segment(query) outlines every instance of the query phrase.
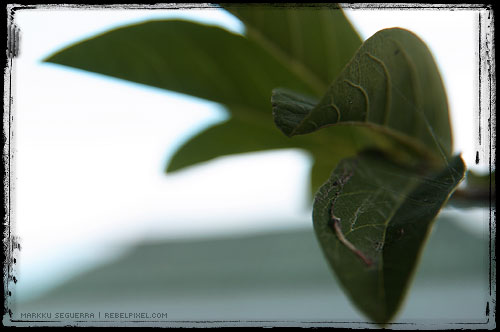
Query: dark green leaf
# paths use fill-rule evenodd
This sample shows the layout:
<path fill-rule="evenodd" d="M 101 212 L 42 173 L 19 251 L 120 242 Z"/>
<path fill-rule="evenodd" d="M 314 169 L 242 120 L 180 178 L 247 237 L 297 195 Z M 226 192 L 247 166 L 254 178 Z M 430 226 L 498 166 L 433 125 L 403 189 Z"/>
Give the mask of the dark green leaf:
<path fill-rule="evenodd" d="M 238 17 L 245 24 L 246 34 L 249 38 L 254 40 L 284 63 L 302 78 L 316 88 L 318 95 L 322 95 L 328 86 L 344 67 L 362 43 L 361 39 L 345 16 L 343 12 L 337 4 L 298 4 L 292 5 L 286 4 L 264 5 L 255 4 L 251 6 L 241 5 L 223 5 L 227 10 Z"/>
<path fill-rule="evenodd" d="M 356 306 L 372 320 L 379 323 L 387 323 L 392 319 L 400 306 L 408 287 L 422 248 L 436 216 L 454 189 L 463 177 L 465 167 L 460 156 L 452 157 L 448 166 L 438 172 L 425 171 L 417 168 L 400 165 L 381 153 L 369 151 L 342 161 L 316 195 L 313 210 L 313 220 L 316 233 L 325 255 L 339 280 Z M 335 230 L 335 225 L 339 225 L 339 230 Z"/>
<path fill-rule="evenodd" d="M 45 61 L 64 65 L 111 76 L 168 90 L 176 91 L 228 105 L 235 105 L 251 108 L 256 112 L 269 112 L 271 90 L 279 84 L 308 93 L 314 91 L 296 75 L 258 45 L 243 36 L 234 34 L 220 28 L 191 22 L 175 20 L 160 20 L 142 23 L 113 30 L 71 46 L 49 57 Z"/>
<path fill-rule="evenodd" d="M 277 126 L 288 136 L 310 133 L 323 127 L 338 124 L 346 124 L 370 127 L 374 131 L 382 132 L 427 155 L 445 160 L 450 157 L 452 144 L 446 94 L 436 65 L 431 54 L 424 43 L 411 32 L 397 28 L 379 31 L 365 42 L 348 65 L 335 80 L 319 103 L 313 106 L 304 95 L 284 89 L 275 90 L 272 98 L 273 112 Z"/>

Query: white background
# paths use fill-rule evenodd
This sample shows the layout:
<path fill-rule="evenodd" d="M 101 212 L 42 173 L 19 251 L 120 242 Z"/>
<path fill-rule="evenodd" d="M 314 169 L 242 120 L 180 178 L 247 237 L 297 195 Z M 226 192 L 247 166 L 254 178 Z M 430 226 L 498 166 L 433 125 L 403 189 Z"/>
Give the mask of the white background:
<path fill-rule="evenodd" d="M 20 57 L 14 62 L 15 140 L 14 231 L 20 238 L 22 248 L 17 269 L 19 298 L 27 299 L 88 267 L 115 256 L 131 245 L 150 238 L 173 238 L 262 231 L 287 227 L 311 227 L 310 205 L 306 200 L 308 178 L 311 163 L 306 154 L 298 150 L 271 151 L 223 158 L 171 175 L 162 172 L 177 146 L 204 128 L 226 118 L 226 112 L 216 104 L 178 94 L 41 62 L 43 58 L 68 44 L 114 27 L 151 18 L 183 17 L 221 26 L 241 34 L 244 28 L 238 20 L 218 9 L 188 10 L 80 10 L 50 7 L 43 9 L 16 11 L 15 22 L 21 29 Z M 352 9 L 345 12 L 364 40 L 382 28 L 401 27 L 413 31 L 425 41 L 436 58 L 448 93 L 456 152 L 461 152 L 468 166 L 485 171 L 485 165 L 475 166 L 477 71 L 477 10 L 370 10 Z M 482 217 L 482 211 L 474 215 Z"/>

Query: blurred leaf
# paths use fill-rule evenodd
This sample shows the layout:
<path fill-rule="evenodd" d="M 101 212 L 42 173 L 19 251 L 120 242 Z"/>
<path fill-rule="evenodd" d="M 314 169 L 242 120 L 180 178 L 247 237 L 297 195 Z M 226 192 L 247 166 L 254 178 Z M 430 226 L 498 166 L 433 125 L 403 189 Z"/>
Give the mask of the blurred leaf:
<path fill-rule="evenodd" d="M 171 172 L 221 156 L 240 153 L 271 149 L 290 148 L 295 147 L 293 142 L 282 135 L 277 135 L 275 127 L 272 123 L 272 116 L 264 116 L 258 117 L 256 113 L 251 119 L 244 120 L 239 116 L 234 116 L 226 122 L 218 124 L 204 131 L 188 141 L 178 149 L 170 161 L 166 172 Z"/>
<path fill-rule="evenodd" d="M 460 156 L 451 158 L 449 166 L 437 173 L 424 172 L 420 169 L 411 168 L 394 162 L 379 152 L 365 152 L 355 157 L 343 160 L 337 167 L 328 181 L 316 195 L 313 210 L 313 219 L 315 231 L 325 255 L 340 282 L 355 305 L 372 320 L 379 323 L 387 323 L 392 319 L 400 306 L 408 287 L 423 246 L 435 217 L 463 176 L 465 167 Z M 336 224 L 341 228 L 335 231 Z"/>
<path fill-rule="evenodd" d="M 319 103 L 315 104 L 302 94 L 285 89 L 275 89 L 272 97 L 273 113 L 276 124 L 287 136 L 306 134 L 326 126 L 337 124 L 344 124 L 369 127 L 374 131 L 381 132 L 426 155 L 428 159 L 445 160 L 451 156 L 451 133 L 446 94 L 436 65 L 431 54 L 424 43 L 410 31 L 394 28 L 379 31 L 365 42 L 348 65 L 335 80 Z"/>
<path fill-rule="evenodd" d="M 350 130 L 334 130 L 305 138 L 287 140 L 272 126 L 271 103 L 271 90 L 277 86 L 283 86 L 310 95 L 320 96 L 325 90 L 318 91 L 318 84 L 309 78 L 318 74 L 318 62 L 327 63 L 329 67 L 321 66 L 321 74 L 318 79 L 325 88 L 329 81 L 324 79 L 336 75 L 361 43 L 358 36 L 340 10 L 335 7 L 326 7 L 319 9 L 301 9 L 287 8 L 266 10 L 261 6 L 246 7 L 231 7 L 231 11 L 238 12 L 241 18 L 250 16 L 263 23 L 248 28 L 249 38 L 237 35 L 220 28 L 178 20 L 152 21 L 116 29 L 70 46 L 48 57 L 45 61 L 64 65 L 199 97 L 224 104 L 231 113 L 231 120 L 208 129 L 180 147 L 167 167 L 169 172 L 224 155 L 280 148 L 300 147 L 308 150 L 317 162 L 334 166 L 337 159 L 357 152 L 349 143 L 335 155 L 325 154 L 324 143 L 350 135 Z M 313 193 L 328 177 L 330 170 L 323 167 L 316 167 L 312 179 Z M 286 43 L 282 39 L 283 35 L 275 33 L 269 23 L 274 21 L 281 30 L 286 24 L 294 24 L 293 33 L 287 32 Z M 307 54 L 297 49 L 296 45 L 307 45 Z M 257 31 L 266 35 L 265 39 L 254 38 Z M 295 30 L 306 29 L 309 38 Z M 275 48 L 281 49 L 277 55 Z M 325 46 L 325 40 L 331 42 Z"/>
<path fill-rule="evenodd" d="M 478 207 L 491 208 L 495 206 L 496 200 L 495 169 L 491 173 L 483 174 L 479 174 L 470 170 L 466 172 L 466 185 L 460 188 L 455 192 L 449 204 L 459 208 L 474 208 Z"/>
<path fill-rule="evenodd" d="M 298 76 L 291 72 L 279 61 L 270 55 L 258 45 L 244 37 L 217 27 L 179 20 L 157 20 L 118 28 L 68 47 L 45 59 L 46 61 L 107 75 L 164 89 L 176 91 L 228 105 L 237 105 L 251 108 L 257 112 L 269 112 L 271 90 L 279 84 L 307 93 L 313 92 Z"/>
<path fill-rule="evenodd" d="M 490 186 L 495 187 L 495 171 L 494 169 L 491 173 L 481 174 L 480 174 L 471 170 L 468 170 L 466 176 L 467 187 L 471 188 L 475 188 L 485 190 L 489 190 Z"/>
<path fill-rule="evenodd" d="M 302 78 L 316 88 L 318 95 L 322 95 L 328 86 L 344 67 L 362 43 L 361 39 L 345 16 L 338 4 L 279 4 L 269 5 L 255 4 L 251 6 L 245 5 L 232 5 L 224 4 L 223 7 L 236 16 L 245 24 L 247 36 L 259 44 L 279 59 Z"/>

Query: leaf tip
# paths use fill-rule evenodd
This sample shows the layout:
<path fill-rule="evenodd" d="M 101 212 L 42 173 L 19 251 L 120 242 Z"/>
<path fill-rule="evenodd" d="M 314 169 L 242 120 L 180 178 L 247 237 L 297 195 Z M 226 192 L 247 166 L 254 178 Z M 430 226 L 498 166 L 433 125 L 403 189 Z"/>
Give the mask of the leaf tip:
<path fill-rule="evenodd" d="M 42 64 L 43 63 L 46 63 L 53 62 L 53 59 L 55 54 L 51 54 L 41 59 Z"/>

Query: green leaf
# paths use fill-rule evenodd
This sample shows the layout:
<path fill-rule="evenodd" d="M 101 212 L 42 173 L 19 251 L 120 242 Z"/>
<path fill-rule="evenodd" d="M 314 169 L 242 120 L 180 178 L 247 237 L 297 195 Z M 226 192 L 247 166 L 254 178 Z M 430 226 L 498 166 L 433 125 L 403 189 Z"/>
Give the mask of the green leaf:
<path fill-rule="evenodd" d="M 272 122 L 271 115 L 259 117 L 254 114 L 245 119 L 240 116 L 238 112 L 233 112 L 239 115 L 231 117 L 228 121 L 221 123 L 209 128 L 186 142 L 179 148 L 170 161 L 168 165 L 167 172 L 173 172 L 184 168 L 193 165 L 211 160 L 220 156 L 271 149 L 291 148 L 296 147 L 293 142 L 277 132 Z"/>
<path fill-rule="evenodd" d="M 338 73 L 361 43 L 359 38 L 341 11 L 332 6 L 313 9 L 280 8 L 267 11 L 261 6 L 230 7 L 247 25 L 248 37 L 234 34 L 220 28 L 179 20 L 151 21 L 115 29 L 70 46 L 48 57 L 45 61 L 64 65 L 156 87 L 183 93 L 221 103 L 231 112 L 231 119 L 227 122 L 208 129 L 180 147 L 167 167 L 170 172 L 224 155 L 289 147 L 300 147 L 309 151 L 316 161 L 331 167 L 339 159 L 355 152 L 348 143 L 344 149 L 337 149 L 326 154 L 322 143 L 350 135 L 350 131 L 340 130 L 320 134 L 302 139 L 287 140 L 271 126 L 271 91 L 278 85 L 308 94 L 319 96 L 323 93 L 310 77 L 320 74 L 318 79 L 325 88 L 331 79 L 323 80 L 327 72 L 332 77 Z M 312 176 L 312 193 L 328 178 L 330 171 L 327 167 L 315 167 Z M 271 21 L 280 29 L 294 23 L 294 28 L 281 34 L 274 30 Z M 307 45 L 308 50 L 297 51 L 297 45 Z M 295 33 L 297 29 L 305 31 L 313 37 Z M 328 64 L 328 68 L 319 69 L 318 62 Z M 255 38 L 257 31 L 266 38 Z M 247 15 L 257 18 L 246 20 Z"/>
<path fill-rule="evenodd" d="M 345 16 L 338 4 L 296 4 L 292 6 L 288 4 L 281 4 L 269 5 L 255 4 L 251 6 L 239 4 L 240 5 L 223 5 L 223 7 L 236 16 L 245 24 L 246 35 L 274 55 L 289 67 L 293 71 L 315 88 L 319 95 L 323 94 L 327 87 L 349 61 L 361 44 L 362 40 Z"/>
<path fill-rule="evenodd" d="M 342 161 L 316 195 L 313 210 L 313 220 L 315 231 L 327 260 L 350 298 L 359 309 L 373 321 L 383 324 L 391 321 L 401 304 L 408 288 L 422 248 L 436 216 L 464 175 L 465 166 L 460 156 L 452 157 L 448 166 L 438 172 L 434 172 L 399 164 L 379 152 L 370 151 Z"/>
<path fill-rule="evenodd" d="M 179 20 L 157 20 L 118 28 L 70 46 L 48 57 L 45 61 L 81 69 L 164 89 L 183 93 L 228 105 L 236 105 L 249 108 L 256 112 L 269 112 L 271 90 L 279 84 L 307 93 L 314 92 L 311 88 L 279 61 L 255 43 L 242 36 L 217 27 Z"/>
<path fill-rule="evenodd" d="M 300 93 L 294 93 L 286 89 L 276 89 L 272 95 L 273 113 L 276 125 L 288 136 L 306 134 L 334 124 L 343 124 L 368 127 L 375 131 L 383 133 L 426 155 L 428 159 L 438 159 L 446 161 L 451 155 L 452 148 L 451 129 L 445 90 L 436 65 L 431 54 L 425 44 L 411 32 L 397 28 L 380 30 L 365 42 L 342 72 L 330 86 L 323 98 L 316 104 L 312 104 L 309 98 Z"/>

